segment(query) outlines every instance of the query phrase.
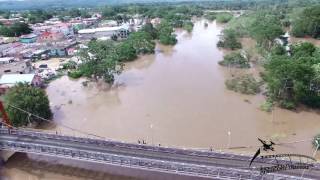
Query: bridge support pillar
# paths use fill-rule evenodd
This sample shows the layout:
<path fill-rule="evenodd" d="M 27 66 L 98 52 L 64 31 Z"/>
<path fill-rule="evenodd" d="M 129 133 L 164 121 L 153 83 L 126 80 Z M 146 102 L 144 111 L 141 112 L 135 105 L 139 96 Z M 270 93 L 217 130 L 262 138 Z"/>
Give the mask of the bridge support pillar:
<path fill-rule="evenodd" d="M 5 164 L 3 163 L 7 162 L 7 160 L 16 152 L 10 151 L 1 150 L 0 153 L 0 165 Z"/>

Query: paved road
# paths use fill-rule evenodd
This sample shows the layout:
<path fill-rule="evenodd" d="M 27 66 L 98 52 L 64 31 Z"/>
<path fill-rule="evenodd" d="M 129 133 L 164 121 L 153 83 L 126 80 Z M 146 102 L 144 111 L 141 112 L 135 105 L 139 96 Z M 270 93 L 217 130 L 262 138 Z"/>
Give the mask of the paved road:
<path fill-rule="evenodd" d="M 258 159 L 256 163 L 252 164 L 253 168 L 248 167 L 251 157 L 247 156 L 243 156 L 224 153 L 188 150 L 150 146 L 92 139 L 56 135 L 30 131 L 14 131 L 10 134 L 4 129 L 0 129 L 0 148 L 8 150 L 57 156 L 66 158 L 77 159 L 110 164 L 117 164 L 123 166 L 153 170 L 173 173 L 188 174 L 193 176 L 212 177 L 216 177 L 237 178 L 241 177 L 247 179 L 261 179 L 258 168 L 254 169 L 256 167 L 271 165 L 276 165 L 276 161 L 271 159 L 267 160 Z M 267 179 L 282 178 L 299 179 L 303 170 L 282 171 L 281 174 L 269 174 L 262 176 Z M 306 170 L 303 177 L 314 179 L 320 179 L 320 165 L 315 163 L 315 167 L 311 170 Z"/>

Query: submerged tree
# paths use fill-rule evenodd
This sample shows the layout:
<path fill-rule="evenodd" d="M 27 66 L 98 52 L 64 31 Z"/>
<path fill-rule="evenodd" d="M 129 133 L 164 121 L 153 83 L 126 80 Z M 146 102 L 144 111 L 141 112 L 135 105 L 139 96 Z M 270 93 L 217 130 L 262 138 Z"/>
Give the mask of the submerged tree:
<path fill-rule="evenodd" d="M 220 40 L 217 45 L 218 47 L 227 48 L 232 50 L 239 49 L 242 47 L 241 43 L 238 41 L 236 32 L 232 29 L 227 29 L 223 31 L 223 35 L 221 39 Z"/>
<path fill-rule="evenodd" d="M 118 62 L 119 58 L 116 52 L 116 49 L 114 43 L 110 40 L 106 41 L 102 41 L 92 40 L 88 43 L 88 47 L 87 49 L 83 49 L 80 53 L 80 58 L 83 62 L 79 67 L 79 69 L 82 73 L 83 75 L 91 78 L 91 77 L 96 80 L 100 78 L 103 78 L 106 82 L 111 83 L 113 83 L 114 79 L 114 75 L 117 74 L 121 73 L 122 69 L 122 63 Z"/>
<path fill-rule="evenodd" d="M 165 45 L 175 45 L 177 42 L 176 36 L 173 34 L 174 30 L 172 26 L 169 22 L 165 21 L 162 21 L 157 27 L 159 34 L 159 39 L 160 43 L 161 43 Z"/>

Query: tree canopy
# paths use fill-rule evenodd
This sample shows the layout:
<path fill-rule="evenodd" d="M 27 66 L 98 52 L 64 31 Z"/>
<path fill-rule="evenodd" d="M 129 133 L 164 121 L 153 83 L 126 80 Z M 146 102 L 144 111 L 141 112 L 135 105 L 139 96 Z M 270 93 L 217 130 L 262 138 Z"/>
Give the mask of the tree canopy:
<path fill-rule="evenodd" d="M 79 67 L 79 71 L 85 76 L 91 78 L 97 79 L 102 78 L 108 83 L 112 84 L 114 80 L 114 75 L 117 74 L 121 73 L 122 69 L 122 64 L 118 62 L 119 58 L 116 53 L 116 49 L 114 44 L 111 40 L 105 41 L 91 40 L 88 44 L 88 48 L 81 51 L 80 54 L 81 59 L 83 62 Z"/>
<path fill-rule="evenodd" d="M 316 52 L 314 45 L 307 43 L 303 43 L 298 45 L 294 45 L 293 52 L 292 56 L 282 55 L 272 55 L 270 59 L 266 65 L 265 64 L 266 73 L 264 76 L 268 86 L 268 93 L 269 97 L 279 102 L 281 106 L 286 108 L 291 109 L 295 108 L 299 103 L 302 103 L 312 107 L 320 107 L 320 80 L 318 77 L 318 68 L 320 63 L 320 59 Z"/>
<path fill-rule="evenodd" d="M 177 42 L 176 36 L 173 34 L 174 30 L 172 26 L 170 23 L 164 20 L 157 26 L 157 27 L 159 35 L 159 39 L 160 43 L 164 44 L 165 45 L 175 45 Z"/>
<path fill-rule="evenodd" d="M 254 20 L 252 24 L 251 23 L 250 32 L 251 36 L 256 40 L 259 45 L 265 48 L 270 49 L 274 43 L 274 39 L 278 37 L 283 34 L 284 34 L 281 23 L 279 19 L 276 15 L 270 14 L 267 12 L 261 12 L 256 15 Z"/>
<path fill-rule="evenodd" d="M 227 48 L 232 50 L 239 49 L 242 47 L 241 43 L 238 41 L 236 31 L 235 31 L 232 29 L 225 29 L 223 32 L 223 34 L 220 40 L 217 45 L 218 47 Z"/>
<path fill-rule="evenodd" d="M 13 106 L 20 108 L 26 111 L 43 118 L 50 120 L 53 114 L 50 109 L 49 102 L 48 98 L 44 90 L 30 86 L 30 85 L 22 83 L 18 83 L 7 92 L 4 97 L 7 112 L 10 119 L 14 126 L 25 126 L 30 123 L 34 123 L 38 124 L 43 121 L 35 116 L 33 116 L 12 107 Z"/>
<path fill-rule="evenodd" d="M 292 34 L 297 37 L 312 36 L 310 37 L 319 38 L 320 36 L 320 5 L 317 6 L 309 7 L 303 10 L 301 13 L 294 17 L 294 19 L 292 25 Z"/>
<path fill-rule="evenodd" d="M 9 37 L 17 37 L 22 35 L 31 33 L 32 31 L 28 24 L 19 22 L 14 24 L 10 26 L 0 26 L 0 35 L 6 36 Z"/>

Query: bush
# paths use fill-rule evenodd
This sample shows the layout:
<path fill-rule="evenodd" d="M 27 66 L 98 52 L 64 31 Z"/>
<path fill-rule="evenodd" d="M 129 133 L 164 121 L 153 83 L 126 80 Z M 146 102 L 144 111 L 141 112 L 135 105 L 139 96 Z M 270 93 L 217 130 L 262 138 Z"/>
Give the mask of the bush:
<path fill-rule="evenodd" d="M 262 111 L 271 112 L 274 104 L 273 103 L 271 100 L 268 100 L 266 101 L 262 104 L 261 104 L 260 108 Z"/>
<path fill-rule="evenodd" d="M 296 104 L 292 101 L 286 100 L 282 100 L 278 103 L 280 103 L 280 107 L 291 110 L 294 110 L 296 106 Z"/>
<path fill-rule="evenodd" d="M 227 66 L 241 68 L 250 68 L 250 64 L 248 59 L 245 57 L 239 52 L 232 52 L 231 54 L 225 55 L 223 60 L 218 63 L 223 66 Z"/>
<path fill-rule="evenodd" d="M 213 12 L 210 12 L 205 15 L 204 16 L 207 20 L 212 21 L 214 21 L 216 19 L 217 13 Z"/>
<path fill-rule="evenodd" d="M 261 83 L 259 83 L 252 75 L 248 75 L 248 74 L 242 76 L 227 80 L 226 80 L 225 84 L 228 89 L 233 91 L 242 93 L 243 94 L 248 94 L 252 95 L 256 94 L 260 92 L 260 87 Z"/>
<path fill-rule="evenodd" d="M 185 21 L 183 24 L 183 29 L 189 32 L 190 33 L 193 29 L 194 24 L 190 21 Z"/>
<path fill-rule="evenodd" d="M 242 48 L 242 44 L 237 40 L 237 35 L 235 31 L 231 29 L 227 29 L 223 31 L 223 35 L 220 41 L 219 40 L 217 46 L 220 47 L 224 48 L 228 48 L 232 50 L 238 49 Z"/>
<path fill-rule="evenodd" d="M 77 63 L 74 61 L 70 61 L 64 64 L 63 65 L 63 69 L 76 69 Z"/>
<path fill-rule="evenodd" d="M 76 70 L 74 71 L 72 71 L 68 72 L 68 76 L 74 79 L 78 79 L 78 78 L 82 77 L 83 73 L 82 71 Z"/>

